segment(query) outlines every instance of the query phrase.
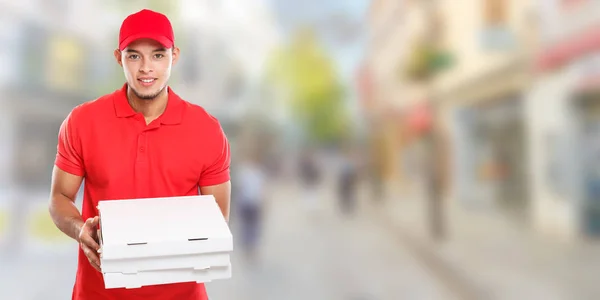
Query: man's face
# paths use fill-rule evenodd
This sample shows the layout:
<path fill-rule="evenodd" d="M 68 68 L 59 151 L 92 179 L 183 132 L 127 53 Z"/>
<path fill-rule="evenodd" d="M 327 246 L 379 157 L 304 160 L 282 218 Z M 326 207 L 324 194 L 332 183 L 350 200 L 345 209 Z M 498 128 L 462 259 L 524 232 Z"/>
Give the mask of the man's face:
<path fill-rule="evenodd" d="M 179 49 L 175 47 L 171 49 L 167 49 L 156 41 L 149 39 L 141 39 L 133 42 L 126 47 L 123 51 L 115 50 L 115 57 L 117 61 L 123 68 L 128 85 L 135 95 L 141 99 L 152 100 L 162 92 L 166 86 L 171 72 L 171 68 L 177 61 L 179 54 Z"/>

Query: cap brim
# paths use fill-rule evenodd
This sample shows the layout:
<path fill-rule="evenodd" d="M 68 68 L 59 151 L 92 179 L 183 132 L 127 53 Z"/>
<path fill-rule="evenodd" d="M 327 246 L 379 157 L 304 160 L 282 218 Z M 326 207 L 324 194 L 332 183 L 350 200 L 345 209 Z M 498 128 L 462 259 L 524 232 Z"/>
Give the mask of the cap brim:
<path fill-rule="evenodd" d="M 173 47 L 173 41 L 166 37 L 161 35 L 157 35 L 148 33 L 141 33 L 143 34 L 138 34 L 130 36 L 125 39 L 120 43 L 119 48 L 120 50 L 124 50 L 129 44 L 137 40 L 142 39 L 150 39 L 154 40 L 158 42 L 166 48 L 170 48 Z"/>

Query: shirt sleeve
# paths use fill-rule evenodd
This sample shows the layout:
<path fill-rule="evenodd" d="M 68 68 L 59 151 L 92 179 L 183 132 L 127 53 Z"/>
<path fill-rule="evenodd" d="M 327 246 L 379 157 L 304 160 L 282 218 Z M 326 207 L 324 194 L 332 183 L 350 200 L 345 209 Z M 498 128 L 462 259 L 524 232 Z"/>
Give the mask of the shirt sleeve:
<path fill-rule="evenodd" d="M 230 147 L 227 138 L 220 125 L 218 127 L 218 135 L 214 144 L 213 150 L 210 154 L 209 162 L 201 174 L 199 182 L 199 186 L 210 186 L 224 183 L 230 180 Z"/>
<path fill-rule="evenodd" d="M 55 165 L 62 170 L 68 173 L 78 176 L 85 176 L 85 171 L 82 158 L 81 142 L 77 133 L 72 111 L 63 122 L 60 127 L 58 137 L 57 152 L 55 160 Z"/>

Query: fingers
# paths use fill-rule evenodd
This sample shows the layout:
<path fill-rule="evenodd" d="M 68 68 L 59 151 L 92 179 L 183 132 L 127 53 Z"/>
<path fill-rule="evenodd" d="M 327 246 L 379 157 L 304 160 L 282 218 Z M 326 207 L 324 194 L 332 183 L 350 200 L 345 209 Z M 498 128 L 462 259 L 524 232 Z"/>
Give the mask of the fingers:
<path fill-rule="evenodd" d="M 89 234 L 91 233 L 86 233 L 88 234 L 83 234 L 80 238 L 81 244 L 86 246 L 92 249 L 96 252 L 100 249 L 100 247 L 93 237 Z"/>
<path fill-rule="evenodd" d="M 81 241 L 84 243 L 88 246 L 96 251 L 100 248 L 98 244 L 97 237 L 97 226 L 99 221 L 99 217 L 97 215 L 96 217 L 87 219 L 84 225 L 83 236 L 82 234 Z"/>
<path fill-rule="evenodd" d="M 97 231 L 99 222 L 99 217 L 97 216 L 93 218 L 88 219 L 90 220 L 90 223 L 89 223 L 91 235 L 94 240 L 97 243 L 99 243 L 98 235 Z"/>
<path fill-rule="evenodd" d="M 98 254 L 100 247 L 95 239 L 96 235 L 97 227 L 99 222 L 99 218 L 97 215 L 96 217 L 87 219 L 84 224 L 79 237 L 80 245 L 89 262 L 97 271 L 101 272 L 100 264 L 100 260 Z"/>
<path fill-rule="evenodd" d="M 93 249 L 87 246 L 82 244 L 81 248 L 82 246 L 83 251 L 91 265 L 98 271 L 101 272 L 100 263 L 99 257 Z"/>

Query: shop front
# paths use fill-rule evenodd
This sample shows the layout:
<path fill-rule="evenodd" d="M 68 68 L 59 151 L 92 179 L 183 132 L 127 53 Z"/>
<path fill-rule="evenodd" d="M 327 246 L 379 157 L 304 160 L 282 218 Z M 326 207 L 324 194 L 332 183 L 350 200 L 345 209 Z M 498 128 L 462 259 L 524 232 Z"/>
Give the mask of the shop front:
<path fill-rule="evenodd" d="M 483 202 L 487 201 L 519 218 L 526 218 L 528 211 L 527 181 L 525 169 L 527 162 L 524 131 L 523 104 L 521 95 L 511 95 L 496 102 L 487 103 L 473 107 L 475 119 L 472 130 L 474 167 L 472 171 L 474 187 L 484 187 L 484 191 L 478 195 Z"/>
<path fill-rule="evenodd" d="M 600 86 L 598 90 L 589 91 L 584 94 L 580 93 L 576 96 L 575 103 L 575 111 L 578 118 L 578 132 L 580 148 L 581 168 L 583 197 L 581 205 L 581 222 L 582 230 L 585 235 L 600 237 Z"/>
<path fill-rule="evenodd" d="M 530 132 L 532 153 L 534 160 L 531 166 L 531 174 L 535 184 L 533 192 L 536 200 L 536 222 L 539 228 L 553 235 L 569 238 L 600 237 L 600 179 L 598 157 L 600 157 L 600 79 L 600 30 L 598 24 L 600 1 L 579 1 L 568 7 L 557 5 L 548 7 L 541 19 L 547 21 L 542 28 L 542 46 L 536 61 L 537 80 L 530 93 L 529 116 L 531 120 Z"/>
<path fill-rule="evenodd" d="M 529 202 L 527 168 L 527 154 L 523 98 L 518 92 L 494 99 L 483 100 L 476 104 L 461 106 L 455 110 L 455 163 L 454 178 L 456 193 L 459 202 L 469 208 L 486 209 L 498 209 L 519 220 L 527 220 L 529 212 Z"/>
<path fill-rule="evenodd" d="M 531 210 L 530 183 L 527 173 L 530 159 L 527 141 L 526 93 L 530 79 L 523 62 L 526 58 L 520 55 L 514 55 L 502 64 L 494 67 L 470 80 L 465 81 L 451 89 L 442 90 L 439 97 L 444 100 L 440 110 L 440 119 L 449 130 L 451 141 L 451 187 L 449 195 L 460 209 L 482 212 L 499 213 L 511 220 L 526 225 L 530 222 Z"/>

